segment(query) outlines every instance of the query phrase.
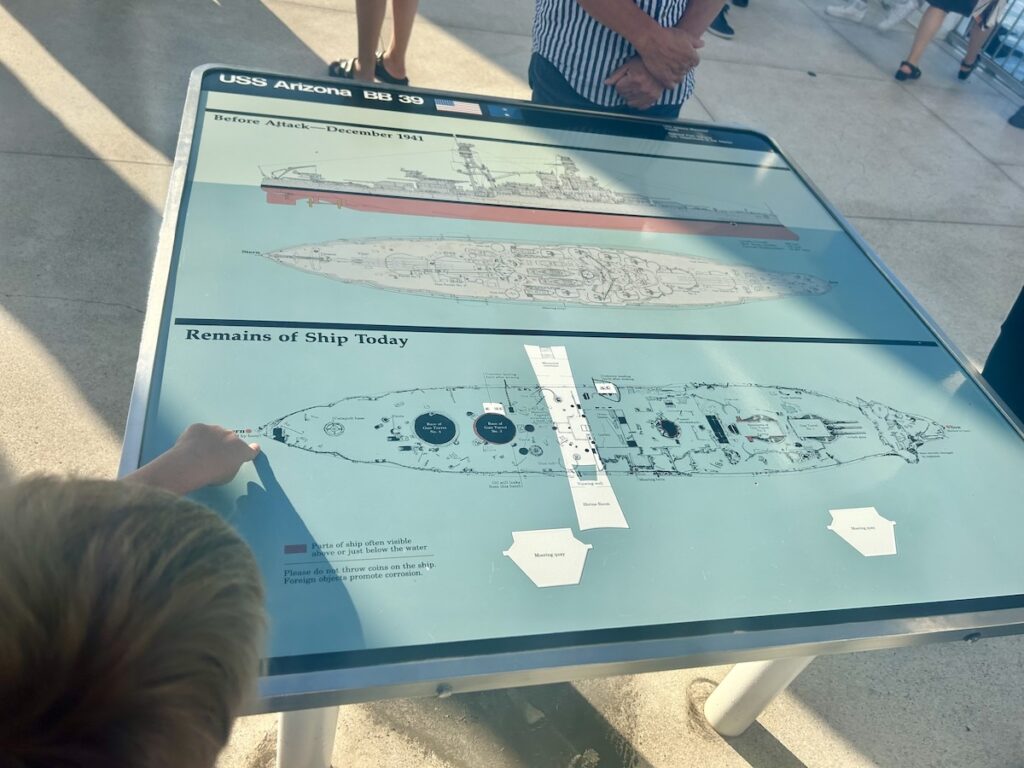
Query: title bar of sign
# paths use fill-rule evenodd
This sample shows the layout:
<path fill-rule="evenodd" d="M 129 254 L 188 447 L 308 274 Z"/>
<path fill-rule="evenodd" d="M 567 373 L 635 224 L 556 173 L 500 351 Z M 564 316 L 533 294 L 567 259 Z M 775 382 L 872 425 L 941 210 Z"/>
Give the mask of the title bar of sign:
<path fill-rule="evenodd" d="M 320 103 L 488 122 L 512 122 L 545 129 L 563 129 L 639 139 L 747 150 L 776 155 L 776 151 L 766 139 L 754 133 L 701 126 L 681 125 L 604 115 L 567 114 L 555 109 L 480 100 L 459 99 L 447 96 L 363 86 L 350 81 L 326 81 L 223 70 L 212 70 L 203 77 L 203 89 L 207 91 Z"/>
<path fill-rule="evenodd" d="M 297 78 L 285 78 L 261 75 L 252 75 L 229 72 L 218 72 L 211 83 L 209 74 L 203 85 L 209 90 L 269 96 L 324 103 L 345 103 L 365 107 L 381 107 L 403 111 L 433 112 L 428 97 L 407 93 L 365 87 L 348 83 L 337 85 Z"/>
<path fill-rule="evenodd" d="M 444 97 L 422 95 L 371 88 L 348 83 L 335 85 L 322 82 L 225 72 L 219 72 L 216 78 L 218 85 L 230 87 L 216 89 L 250 93 L 256 90 L 270 91 L 269 95 L 332 103 L 347 103 L 364 107 L 393 109 L 425 113 L 437 112 L 448 115 L 484 117 L 486 107 L 486 116 L 515 121 L 525 120 L 522 108 L 511 105 L 481 103 Z"/>

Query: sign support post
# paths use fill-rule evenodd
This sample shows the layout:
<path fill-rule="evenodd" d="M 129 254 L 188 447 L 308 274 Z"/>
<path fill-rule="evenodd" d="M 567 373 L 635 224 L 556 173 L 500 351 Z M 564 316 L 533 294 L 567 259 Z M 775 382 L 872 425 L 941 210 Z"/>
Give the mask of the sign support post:
<path fill-rule="evenodd" d="M 338 706 L 285 712 L 280 714 L 277 747 L 277 768 L 330 768 L 339 711 L 339 707 Z"/>
<path fill-rule="evenodd" d="M 802 656 L 765 661 L 741 663 L 734 666 L 705 702 L 704 713 L 710 725 L 720 734 L 727 737 L 739 736 L 749 728 L 761 713 L 813 660 L 815 656 Z"/>

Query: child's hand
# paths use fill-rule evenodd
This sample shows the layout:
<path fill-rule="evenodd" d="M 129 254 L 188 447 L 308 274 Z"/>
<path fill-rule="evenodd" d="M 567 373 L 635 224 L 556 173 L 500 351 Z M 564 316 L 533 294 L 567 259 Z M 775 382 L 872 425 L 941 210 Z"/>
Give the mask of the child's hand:
<path fill-rule="evenodd" d="M 125 479 L 184 494 L 205 486 L 223 484 L 234 478 L 242 464 L 255 458 L 259 451 L 258 444 L 247 444 L 233 432 L 218 426 L 202 424 L 193 424 L 180 436 L 173 447 Z"/>
<path fill-rule="evenodd" d="M 233 432 L 218 426 L 202 424 L 193 424 L 179 437 L 171 451 L 180 454 L 180 459 L 183 463 L 183 468 L 195 482 L 195 488 L 226 483 L 234 478 L 242 464 L 255 458 L 259 451 L 258 444 L 247 444 Z"/>

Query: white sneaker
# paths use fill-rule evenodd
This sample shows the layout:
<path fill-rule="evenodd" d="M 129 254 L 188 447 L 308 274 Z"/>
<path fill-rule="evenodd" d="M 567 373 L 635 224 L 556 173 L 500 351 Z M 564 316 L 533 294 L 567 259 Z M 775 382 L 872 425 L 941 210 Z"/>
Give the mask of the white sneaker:
<path fill-rule="evenodd" d="M 862 21 L 866 14 L 867 10 L 867 4 L 866 0 L 851 0 L 845 4 L 829 6 L 826 9 L 826 13 L 831 16 L 858 22 Z"/>
<path fill-rule="evenodd" d="M 892 5 L 888 14 L 878 25 L 879 31 L 889 31 L 906 18 L 918 7 L 917 0 L 906 0 L 903 2 L 899 2 Z"/>

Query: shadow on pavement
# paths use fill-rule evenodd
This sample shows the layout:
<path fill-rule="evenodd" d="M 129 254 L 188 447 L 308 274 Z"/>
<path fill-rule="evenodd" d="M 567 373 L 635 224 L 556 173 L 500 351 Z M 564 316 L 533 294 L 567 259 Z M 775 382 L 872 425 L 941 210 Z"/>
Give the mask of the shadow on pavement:
<path fill-rule="evenodd" d="M 161 217 L 103 162 L 99 161 L 24 89 L 6 68 L 0 66 L 0 89 L 5 111 L 18 112 L 21 121 L 61 135 L 61 142 L 73 156 L 50 157 L 0 152 L 0 176 L 17 181 L 0 188 L 0 271 L 0 303 L 58 361 L 99 416 L 116 432 L 122 428 L 131 390 L 151 264 Z M 140 164 L 129 171 L 147 185 L 166 185 L 166 168 Z"/>
<path fill-rule="evenodd" d="M 15 479 L 6 458 L 0 453 L 0 488 L 2 488 L 13 482 Z"/>
<path fill-rule="evenodd" d="M 258 0 L 178 0 L 172 3 L 148 1 L 125 3 L 110 2 L 66 4 L 57 15 L 50 6 L 30 0 L 5 0 L 4 7 L 62 64 L 64 68 L 140 136 L 171 158 L 174 152 L 189 73 L 195 67 L 210 63 L 246 65 L 284 72 L 320 74 L 325 62 Z"/>
<path fill-rule="evenodd" d="M 753 768 L 807 768 L 806 764 L 801 761 L 772 734 L 760 724 L 755 722 L 743 735 L 725 740 L 730 747 Z"/>
<path fill-rule="evenodd" d="M 718 683 L 710 678 L 698 677 L 691 681 L 687 689 L 688 717 L 691 730 L 706 740 L 720 741 L 726 744 L 753 768 L 807 768 L 805 764 L 760 723 L 756 722 L 738 737 L 726 738 L 716 732 L 704 717 L 704 704 Z"/>
<path fill-rule="evenodd" d="M 86 119 L 69 127 L 36 100 L 8 70 L 0 64 L 0 147 L 0 176 L 18 181 L 0 187 L 0 262 L 0 302 L 63 366 L 91 406 L 116 433 L 122 430 L 130 396 L 160 216 L 121 176 L 153 190 L 152 199 L 162 200 L 169 169 L 148 163 L 120 163 L 117 174 L 76 137 L 95 129 Z M 27 0 L 7 0 L 3 6 L 59 63 L 133 131 L 169 157 L 173 158 L 189 72 L 196 66 L 214 61 L 259 62 L 264 67 L 285 71 L 318 72 L 324 63 L 271 12 L 257 0 L 213 2 L 194 0 L 172 3 L 75 3 L 59 12 Z M 40 87 L 59 88 L 60 83 L 42 83 Z"/>
<path fill-rule="evenodd" d="M 485 764 L 495 768 L 652 768 L 652 764 L 571 684 L 565 683 L 458 695 L 445 700 L 414 700 L 370 705 L 376 719 L 382 724 L 401 732 L 428 748 L 448 764 L 467 767 Z M 468 749 L 463 739 L 464 727 L 444 728 L 438 724 L 453 720 L 483 734 L 473 738 L 473 747 Z"/>

